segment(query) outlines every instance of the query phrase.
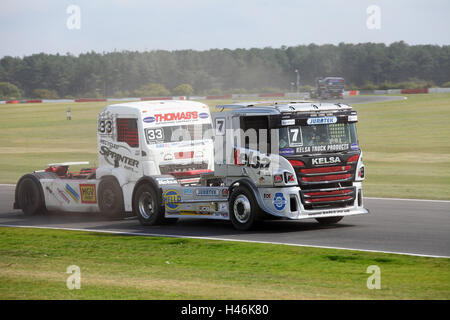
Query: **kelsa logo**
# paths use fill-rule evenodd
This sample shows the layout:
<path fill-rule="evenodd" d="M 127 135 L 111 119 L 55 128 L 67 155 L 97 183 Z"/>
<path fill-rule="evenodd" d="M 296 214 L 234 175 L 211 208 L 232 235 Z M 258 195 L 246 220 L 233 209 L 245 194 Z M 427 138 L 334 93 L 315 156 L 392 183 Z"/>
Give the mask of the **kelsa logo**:
<path fill-rule="evenodd" d="M 156 118 L 155 120 L 155 117 L 147 117 L 143 119 L 143 122 L 147 123 L 151 123 L 155 122 Z"/>
<path fill-rule="evenodd" d="M 203 119 L 207 119 L 209 116 L 209 114 L 207 113 L 200 113 L 199 116 L 199 118 Z"/>
<path fill-rule="evenodd" d="M 313 158 L 312 160 L 312 164 L 315 165 L 329 164 L 333 164 L 340 163 L 341 161 L 339 157 L 330 157 L 326 158 Z"/>
<path fill-rule="evenodd" d="M 165 192 L 163 197 L 165 204 L 166 208 L 169 210 L 175 210 L 179 208 L 181 200 L 181 196 L 180 195 L 176 190 L 170 189 Z"/>
<path fill-rule="evenodd" d="M 167 122 L 172 121 L 191 120 L 195 120 L 199 118 L 198 112 L 194 111 L 195 112 L 181 112 L 173 113 L 159 114 L 155 114 L 155 118 L 156 122 Z"/>

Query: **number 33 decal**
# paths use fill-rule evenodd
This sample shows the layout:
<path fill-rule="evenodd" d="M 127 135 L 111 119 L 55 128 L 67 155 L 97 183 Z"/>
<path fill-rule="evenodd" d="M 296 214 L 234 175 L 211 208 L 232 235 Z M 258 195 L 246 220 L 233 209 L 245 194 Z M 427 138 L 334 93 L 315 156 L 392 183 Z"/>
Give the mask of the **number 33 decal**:
<path fill-rule="evenodd" d="M 98 131 L 101 133 L 106 134 L 111 134 L 112 132 L 112 120 L 101 120 L 99 123 L 98 127 Z"/>

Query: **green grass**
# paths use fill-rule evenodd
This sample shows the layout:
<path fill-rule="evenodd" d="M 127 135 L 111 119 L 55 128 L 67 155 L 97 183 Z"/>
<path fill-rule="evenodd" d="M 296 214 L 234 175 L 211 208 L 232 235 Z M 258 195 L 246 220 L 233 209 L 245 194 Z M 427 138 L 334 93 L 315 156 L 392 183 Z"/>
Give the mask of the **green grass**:
<path fill-rule="evenodd" d="M 172 238 L 126 236 L 72 231 L 8 228 L 0 227 L 0 299 L 450 299 L 450 260 L 385 254 L 274 245 Z M 68 290 L 66 286 L 67 267 L 71 265 L 78 265 L 81 270 L 81 290 Z M 366 285 L 369 275 L 366 271 L 369 265 L 378 265 L 381 270 L 381 290 L 369 290 Z"/>
<path fill-rule="evenodd" d="M 359 116 L 358 133 L 361 147 L 364 153 L 364 160 L 367 170 L 367 178 L 364 184 L 365 196 L 417 198 L 438 199 L 450 199 L 450 94 L 421 94 L 419 95 L 408 95 L 408 99 L 386 103 L 359 105 L 355 106 Z"/>
<path fill-rule="evenodd" d="M 358 129 L 360 144 L 364 152 L 367 176 L 364 186 L 365 196 L 441 199 L 450 199 L 450 94 L 427 94 L 425 95 L 409 95 L 407 100 L 354 106 L 359 112 Z M 96 103 L 65 103 L 0 105 L 0 183 L 15 183 L 24 173 L 45 167 L 47 163 L 70 161 L 89 161 L 94 164 L 97 160 L 96 149 L 96 137 L 97 115 L 109 102 Z M 211 108 L 218 104 L 232 102 L 207 100 Z M 72 111 L 72 121 L 65 120 L 68 106 Z"/>

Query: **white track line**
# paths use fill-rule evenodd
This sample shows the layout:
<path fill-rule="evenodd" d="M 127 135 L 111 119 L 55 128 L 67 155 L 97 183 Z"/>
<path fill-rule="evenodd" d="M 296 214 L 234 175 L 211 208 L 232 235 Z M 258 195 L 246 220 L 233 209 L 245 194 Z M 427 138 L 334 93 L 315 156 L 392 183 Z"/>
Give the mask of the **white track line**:
<path fill-rule="evenodd" d="M 450 258 L 450 256 L 431 255 L 423 254 L 399 252 L 364 249 L 350 248 L 327 246 L 296 244 L 266 241 L 248 240 L 244 240 L 225 238 L 206 237 L 178 235 L 143 233 L 139 232 L 135 233 L 131 232 L 88 229 L 70 228 L 51 227 L 14 225 L 0 224 L 0 227 L 27 228 L 42 229 L 61 230 L 76 231 L 100 233 L 115 234 L 121 235 L 136 236 L 166 237 L 171 238 L 182 238 L 193 239 L 208 240 L 229 241 L 234 242 L 255 243 L 266 244 L 283 245 L 301 247 L 306 247 L 326 249 L 331 249 L 353 251 L 391 254 L 423 257 L 436 258 Z"/>

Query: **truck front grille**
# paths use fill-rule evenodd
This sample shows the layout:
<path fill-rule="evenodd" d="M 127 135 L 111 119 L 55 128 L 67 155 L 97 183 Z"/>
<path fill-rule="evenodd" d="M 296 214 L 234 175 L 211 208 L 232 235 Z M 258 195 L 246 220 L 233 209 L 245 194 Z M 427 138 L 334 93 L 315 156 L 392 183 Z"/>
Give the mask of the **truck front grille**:
<path fill-rule="evenodd" d="M 354 170 L 352 165 L 344 165 L 340 166 L 331 166 L 312 168 L 303 168 L 295 167 L 296 174 L 299 181 L 301 185 L 309 185 L 329 183 L 350 181 L 353 178 Z"/>
<path fill-rule="evenodd" d="M 315 209 L 327 207 L 344 207 L 350 205 L 352 205 L 355 200 L 355 187 L 344 187 L 342 188 L 316 189 L 302 190 L 301 189 L 300 193 L 303 205 L 307 209 Z"/>

